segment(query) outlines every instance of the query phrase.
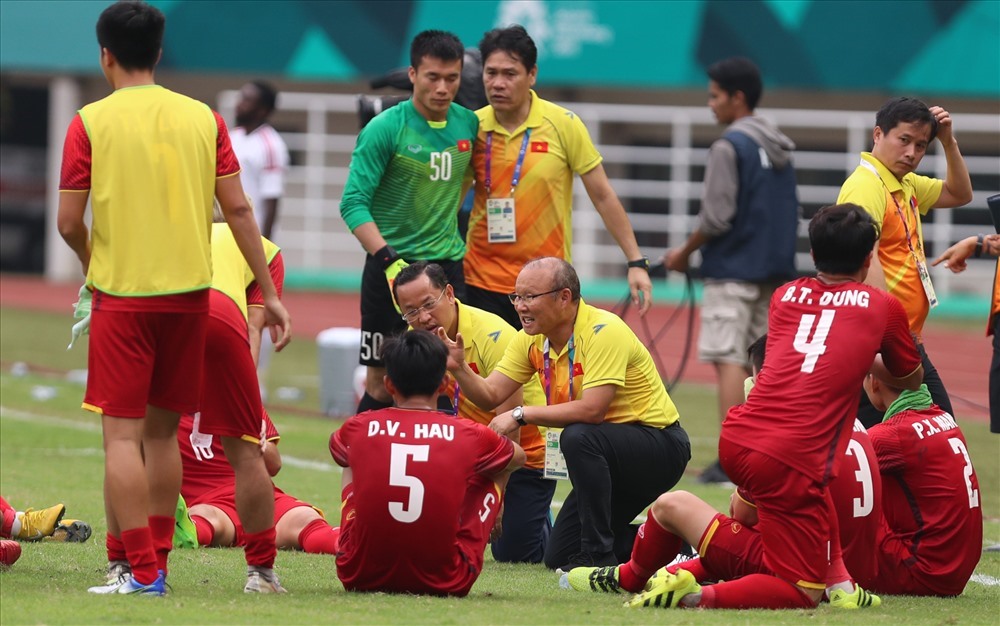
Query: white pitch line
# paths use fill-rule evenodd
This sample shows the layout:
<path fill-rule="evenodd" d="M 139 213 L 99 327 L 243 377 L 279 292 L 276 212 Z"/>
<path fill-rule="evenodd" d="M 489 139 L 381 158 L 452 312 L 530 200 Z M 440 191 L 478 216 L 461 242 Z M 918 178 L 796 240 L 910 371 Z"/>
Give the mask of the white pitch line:
<path fill-rule="evenodd" d="M 969 581 L 980 583 L 978 584 L 989 586 L 1000 586 L 1000 579 L 988 575 L 980 574 L 973 574 Z"/>
<path fill-rule="evenodd" d="M 80 421 L 0 406 L 0 419 L 9 419 L 20 422 L 40 424 L 89 432 L 101 432 L 101 426 L 90 422 Z M 339 472 L 341 468 L 333 464 L 299 458 L 289 455 L 282 455 L 282 462 L 290 466 L 324 472 L 335 471 Z M 62 455 L 79 455 L 86 456 L 103 454 L 103 451 L 89 448 L 71 450 L 66 448 L 58 448 L 55 452 Z"/>

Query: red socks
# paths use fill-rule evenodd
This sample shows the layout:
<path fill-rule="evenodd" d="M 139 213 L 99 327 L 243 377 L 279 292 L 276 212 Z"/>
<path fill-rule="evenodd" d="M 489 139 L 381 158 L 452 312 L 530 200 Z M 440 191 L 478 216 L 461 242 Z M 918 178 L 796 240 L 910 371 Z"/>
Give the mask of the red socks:
<path fill-rule="evenodd" d="M 816 606 L 809 597 L 794 585 L 778 578 L 763 574 L 752 574 L 739 579 L 701 587 L 702 598 L 697 606 L 705 608 L 746 609 L 758 608 L 763 609 L 778 609 L 801 608 L 810 609 Z"/>
<path fill-rule="evenodd" d="M 168 557 L 172 546 L 175 523 L 175 518 L 164 516 L 149 516 L 149 522 L 153 540 L 153 545 L 156 556 L 157 569 L 162 570 L 166 576 Z"/>
<path fill-rule="evenodd" d="M 158 578 L 157 567 L 157 558 L 154 550 L 153 535 L 149 526 L 128 530 L 121 532 L 121 541 L 126 551 L 134 579 L 139 583 L 146 585 L 152 584 Z"/>
<path fill-rule="evenodd" d="M 109 562 L 116 561 L 128 561 L 127 557 L 125 547 L 120 537 L 117 537 L 108 532 L 106 536 L 106 548 Z"/>
<path fill-rule="evenodd" d="M 298 536 L 298 543 L 303 551 L 314 554 L 336 554 L 338 549 L 340 529 L 331 527 L 323 518 L 314 520 L 305 526 Z"/>
<path fill-rule="evenodd" d="M 709 572 L 705 566 L 701 558 L 695 558 L 671 566 L 667 568 L 668 572 L 675 574 L 681 569 L 689 571 L 694 577 L 697 582 L 701 583 L 707 581 L 719 580 L 717 576 Z"/>
<path fill-rule="evenodd" d="M 2 512 L 2 527 L 0 527 L 0 536 L 7 538 L 11 538 L 13 524 L 16 519 L 16 510 L 11 507 L 3 498 L 0 498 L 0 512 Z"/>
<path fill-rule="evenodd" d="M 215 530 L 209 521 L 204 517 L 196 515 L 191 515 L 191 519 L 195 526 L 197 534 L 197 541 L 200 546 L 211 546 L 214 539 Z"/>
<path fill-rule="evenodd" d="M 647 519 L 640 527 L 634 543 L 630 561 L 619 566 L 619 584 L 623 589 L 633 592 L 641 591 L 645 584 L 655 571 L 675 558 L 683 545 L 682 539 L 664 529 L 654 518 L 651 509 L 647 514 Z"/>
<path fill-rule="evenodd" d="M 273 525 L 270 529 L 256 533 L 244 533 L 245 547 L 245 553 L 246 561 L 249 566 L 253 566 L 265 568 L 272 568 L 276 557 L 276 534 Z"/>

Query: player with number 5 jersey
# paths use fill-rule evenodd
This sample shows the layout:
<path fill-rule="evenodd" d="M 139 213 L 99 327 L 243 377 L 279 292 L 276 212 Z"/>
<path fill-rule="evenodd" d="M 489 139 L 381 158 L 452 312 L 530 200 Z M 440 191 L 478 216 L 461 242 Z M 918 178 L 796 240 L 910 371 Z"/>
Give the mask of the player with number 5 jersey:
<path fill-rule="evenodd" d="M 386 341 L 383 350 L 387 373 L 386 385 L 397 406 L 352 416 L 331 438 L 330 449 L 335 462 L 344 467 L 340 546 L 337 558 L 337 575 L 347 590 L 466 596 L 482 570 L 485 548 L 501 507 L 503 492 L 510 474 L 526 462 L 521 447 L 482 425 L 437 411 L 437 395 L 447 392 L 445 369 L 447 353 L 444 343 L 426 330 L 416 330 Z"/>

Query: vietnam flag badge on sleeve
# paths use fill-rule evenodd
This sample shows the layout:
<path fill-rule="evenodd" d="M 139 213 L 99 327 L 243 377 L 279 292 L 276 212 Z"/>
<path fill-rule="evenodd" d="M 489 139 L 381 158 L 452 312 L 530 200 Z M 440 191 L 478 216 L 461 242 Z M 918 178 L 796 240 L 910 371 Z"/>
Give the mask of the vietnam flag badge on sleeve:
<path fill-rule="evenodd" d="M 530 144 L 530 149 L 532 153 L 548 153 L 549 149 L 549 145 L 547 141 L 531 141 Z"/>
<path fill-rule="evenodd" d="M 470 140 L 462 139 L 457 142 L 456 146 L 459 152 L 468 152 L 471 148 L 471 144 Z"/>

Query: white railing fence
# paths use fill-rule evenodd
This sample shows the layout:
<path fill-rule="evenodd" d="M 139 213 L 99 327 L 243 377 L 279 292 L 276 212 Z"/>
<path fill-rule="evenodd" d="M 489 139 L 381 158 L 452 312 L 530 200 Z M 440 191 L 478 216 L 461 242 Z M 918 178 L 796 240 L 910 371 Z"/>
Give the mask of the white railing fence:
<path fill-rule="evenodd" d="M 693 226 L 702 189 L 701 181 L 709 143 L 720 132 L 710 111 L 705 107 L 571 103 L 565 104 L 583 119 L 602 154 L 614 188 L 628 210 L 642 249 L 655 261 L 668 246 L 681 244 Z M 282 246 L 290 270 L 358 274 L 363 263 L 359 245 L 339 217 L 339 203 L 358 129 L 357 96 L 340 94 L 281 93 L 278 103 L 283 127 L 296 127 L 298 132 L 281 131 L 293 155 L 276 238 Z M 787 109 L 760 109 L 758 113 L 777 124 L 800 144 L 794 156 L 799 180 L 799 198 L 807 218 L 820 206 L 835 202 L 841 182 L 856 168 L 859 152 L 869 149 L 874 115 L 871 111 Z M 1000 189 L 1000 116 L 983 114 L 957 114 L 953 116 L 957 137 L 976 136 L 979 155 L 966 156 L 975 191 L 973 202 L 961 209 L 936 209 L 923 228 L 930 255 L 935 255 L 958 239 L 991 229 L 985 199 Z M 624 276 L 621 254 L 577 180 L 574 204 L 574 261 L 583 279 Z M 940 293 L 989 293 L 994 264 L 980 260 L 958 277 L 942 269 L 932 270 Z M 946 167 L 936 141 L 918 171 L 944 178 Z M 219 111 L 231 121 L 239 92 L 224 90 L 218 97 Z M 810 271 L 805 219 L 800 222 L 799 270 Z"/>

